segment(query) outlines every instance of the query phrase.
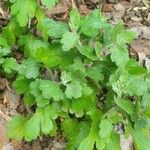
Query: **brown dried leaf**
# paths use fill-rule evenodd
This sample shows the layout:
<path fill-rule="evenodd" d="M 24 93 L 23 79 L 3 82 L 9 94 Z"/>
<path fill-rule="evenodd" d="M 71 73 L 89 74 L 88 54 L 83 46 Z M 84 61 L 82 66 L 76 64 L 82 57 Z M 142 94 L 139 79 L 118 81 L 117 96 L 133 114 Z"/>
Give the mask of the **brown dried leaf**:
<path fill-rule="evenodd" d="M 130 45 L 133 51 L 137 52 L 135 53 L 144 52 L 146 56 L 150 56 L 150 40 L 142 39 L 138 39 L 136 40 Z"/>

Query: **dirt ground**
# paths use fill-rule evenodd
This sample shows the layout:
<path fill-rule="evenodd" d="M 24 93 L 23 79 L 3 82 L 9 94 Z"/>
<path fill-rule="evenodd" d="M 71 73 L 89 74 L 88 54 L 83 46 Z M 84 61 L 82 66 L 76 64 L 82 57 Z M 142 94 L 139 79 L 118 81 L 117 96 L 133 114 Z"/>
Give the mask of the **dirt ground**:
<path fill-rule="evenodd" d="M 122 20 L 128 30 L 135 31 L 137 34 L 137 39 L 133 41 L 133 42 L 130 46 L 130 56 L 135 58 L 143 65 L 148 68 L 150 68 L 150 6 L 147 0 L 60 0 L 60 4 L 59 2 L 54 9 L 50 10 L 45 10 L 46 15 L 57 20 L 66 21 L 68 18 L 69 12 L 72 7 L 72 2 L 78 7 L 79 11 L 83 14 L 87 14 L 95 8 L 99 8 L 106 17 L 110 23 L 115 24 L 119 21 Z M 65 141 L 62 136 L 58 135 L 59 136 L 53 138 L 47 137 L 41 137 L 37 140 L 30 143 L 24 142 L 25 141 L 19 142 L 13 140 L 9 140 L 6 135 L 6 131 L 5 127 L 6 123 L 10 120 L 12 116 L 16 115 L 19 112 L 23 112 L 25 109 L 22 103 L 22 98 L 16 94 L 14 90 L 11 86 L 11 82 L 7 80 L 4 75 L 0 73 L 0 150 L 59 150 L 63 150 L 65 146 Z M 0 30 L 6 25 L 9 19 L 9 11 L 3 7 L 3 0 L 0 0 Z M 128 150 L 132 149 L 132 144 L 131 139 L 126 140 L 122 138 L 121 140 L 122 150 Z"/>

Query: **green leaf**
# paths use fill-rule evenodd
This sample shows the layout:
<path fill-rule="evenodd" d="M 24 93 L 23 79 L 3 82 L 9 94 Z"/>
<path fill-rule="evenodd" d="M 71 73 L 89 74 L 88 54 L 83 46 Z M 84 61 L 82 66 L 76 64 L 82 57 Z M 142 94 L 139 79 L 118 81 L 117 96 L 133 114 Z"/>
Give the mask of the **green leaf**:
<path fill-rule="evenodd" d="M 109 143 L 107 144 L 106 145 L 105 149 L 108 150 L 121 150 L 120 143 L 120 138 L 119 134 L 117 134 L 113 133 L 111 136 Z"/>
<path fill-rule="evenodd" d="M 80 31 L 81 32 L 86 35 L 90 37 L 95 36 L 99 34 L 99 30 L 104 26 L 105 26 L 106 22 L 105 23 L 105 18 L 101 15 L 100 11 L 97 9 L 98 10 L 94 10 L 90 15 L 86 16 L 84 20 L 82 21 L 82 25 Z"/>
<path fill-rule="evenodd" d="M 117 23 L 114 27 L 111 27 L 111 30 L 106 31 L 109 33 L 109 37 L 110 38 L 106 37 L 111 40 L 110 43 L 116 43 L 117 41 L 118 35 L 121 34 L 124 29 L 124 27 L 123 22 L 121 22 Z"/>
<path fill-rule="evenodd" d="M 26 76 L 24 77 L 30 78 L 28 79 L 33 78 L 34 78 L 38 77 L 39 73 L 40 66 L 34 59 L 30 58 L 27 59 L 21 62 L 23 63 L 18 67 L 18 70 L 19 74 L 24 75 Z"/>
<path fill-rule="evenodd" d="M 18 76 L 14 82 L 13 83 L 13 87 L 15 87 L 15 88 L 17 92 L 17 93 L 22 94 L 29 90 L 30 86 L 30 80 L 26 78 L 23 76 Z"/>
<path fill-rule="evenodd" d="M 0 58 L 2 56 L 6 56 L 7 55 L 11 52 L 10 47 L 7 42 L 7 41 L 4 37 L 0 36 Z"/>
<path fill-rule="evenodd" d="M 35 101 L 38 107 L 43 107 L 47 105 L 48 103 L 49 105 L 49 100 L 44 97 L 43 97 L 41 89 L 40 91 L 40 86 L 41 80 L 40 79 L 36 79 L 33 83 L 32 81 L 30 85 L 31 93 L 35 98 Z"/>
<path fill-rule="evenodd" d="M 69 72 L 63 71 L 61 74 L 61 80 L 62 84 L 66 85 L 66 84 L 72 80 L 71 73 Z"/>
<path fill-rule="evenodd" d="M 141 132 L 143 131 L 133 131 L 133 136 L 135 145 L 137 149 L 138 150 L 149 150 L 150 142 L 150 138 L 148 136 L 144 135 L 145 134 Z"/>
<path fill-rule="evenodd" d="M 35 97 L 39 97 L 41 94 L 41 92 L 39 88 L 40 83 L 40 79 L 34 79 L 36 80 L 30 83 L 31 94 Z"/>
<path fill-rule="evenodd" d="M 147 83 L 142 76 L 130 76 L 127 81 L 124 91 L 124 93 L 126 93 L 132 96 L 137 95 L 137 96 L 141 96 L 146 92 L 148 87 L 147 84 Z"/>
<path fill-rule="evenodd" d="M 135 107 L 133 103 L 127 99 L 119 99 L 115 98 L 115 100 L 116 104 L 124 110 L 130 115 L 132 116 L 135 112 L 134 107 Z"/>
<path fill-rule="evenodd" d="M 78 35 L 71 32 L 65 32 L 63 35 L 62 40 L 61 38 L 61 43 L 64 45 L 62 47 L 64 51 L 68 51 L 72 48 L 73 48 L 78 44 L 79 36 Z"/>
<path fill-rule="evenodd" d="M 54 109 L 49 105 L 44 108 L 37 108 L 35 114 L 30 117 L 28 117 L 26 118 L 20 115 L 13 118 L 7 125 L 8 131 L 8 135 L 10 138 L 14 138 L 18 140 L 22 140 L 23 138 L 28 141 L 30 141 L 37 138 L 39 136 L 40 132 L 40 131 L 45 134 L 49 134 L 50 132 L 53 128 L 53 120 L 57 118 L 57 115 Z"/>
<path fill-rule="evenodd" d="M 47 18 L 46 14 L 43 12 L 41 8 L 37 8 L 36 11 L 36 17 L 38 21 L 37 26 L 37 30 L 41 31 L 42 33 L 43 38 L 46 42 L 48 39 L 47 31 L 45 29 L 44 31 L 43 20 Z"/>
<path fill-rule="evenodd" d="M 81 27 L 82 21 L 82 17 L 77 9 L 73 9 L 72 11 L 71 9 L 70 16 L 70 21 L 71 27 L 75 30 L 79 29 L 80 25 Z"/>
<path fill-rule="evenodd" d="M 111 122 L 109 120 L 105 119 L 103 119 L 100 124 L 99 126 L 100 128 L 99 134 L 102 139 L 105 139 L 110 138 L 111 134 L 113 130 L 113 126 Z"/>
<path fill-rule="evenodd" d="M 14 138 L 18 140 L 22 140 L 24 136 L 24 127 L 25 129 L 24 125 L 27 120 L 27 119 L 20 115 L 15 117 L 7 124 L 8 131 L 7 132 L 7 133 L 9 137 L 10 138 Z"/>
<path fill-rule="evenodd" d="M 62 124 L 61 127 L 64 131 L 65 134 L 68 139 L 73 137 L 76 133 L 78 121 L 75 119 L 65 119 Z"/>
<path fill-rule="evenodd" d="M 94 110 L 88 112 L 88 113 L 91 117 L 92 120 L 90 132 L 88 136 L 83 140 L 79 146 L 79 150 L 85 149 L 89 150 L 93 150 L 94 146 L 95 143 L 97 148 L 98 149 L 104 149 L 105 144 L 104 143 L 102 139 L 100 137 L 98 133 L 99 129 L 99 123 L 102 116 L 102 113 L 99 111 L 95 109 L 92 109 Z"/>
<path fill-rule="evenodd" d="M 41 1 L 43 5 L 44 5 L 49 9 L 53 8 L 55 5 L 59 0 L 43 0 Z"/>
<path fill-rule="evenodd" d="M 31 91 L 27 91 L 24 95 L 24 99 L 23 97 L 25 105 L 29 107 L 30 106 L 31 106 L 35 103 L 35 99 L 34 96 L 29 92 Z"/>
<path fill-rule="evenodd" d="M 36 8 L 36 4 L 34 0 L 24 0 L 26 1 L 22 0 L 16 0 L 13 5 L 12 4 L 11 11 L 12 15 L 16 16 L 17 21 L 19 24 L 19 25 L 23 27 L 26 26 L 29 20 L 29 19 L 34 17 L 35 10 Z"/>
<path fill-rule="evenodd" d="M 1 34 L 0 36 L 0 46 L 1 46 L 5 47 L 10 48 L 9 44 L 7 42 L 6 38 L 4 38 Z"/>
<path fill-rule="evenodd" d="M 78 48 L 79 52 L 83 55 L 92 60 L 95 61 L 97 60 L 97 57 L 95 53 L 92 48 L 88 45 L 83 45 L 79 47 Z"/>
<path fill-rule="evenodd" d="M 128 50 L 126 48 L 122 47 L 115 47 L 111 49 L 112 53 L 111 51 L 111 60 L 116 63 L 116 65 L 120 67 L 124 67 L 127 63 L 129 61 L 129 57 Z"/>
<path fill-rule="evenodd" d="M 35 97 L 35 100 L 38 107 L 44 107 L 49 104 L 49 100 L 44 97 L 43 96 L 41 91 L 41 95 L 40 95 L 37 97 Z"/>
<path fill-rule="evenodd" d="M 11 20 L 7 26 L 3 28 L 2 32 L 3 38 L 4 36 L 7 40 L 9 44 L 9 45 L 13 46 L 15 44 L 16 38 L 16 37 L 20 36 L 20 35 L 24 30 L 24 29 L 20 27 L 18 23 L 14 20 Z"/>
<path fill-rule="evenodd" d="M 85 66 L 80 58 L 76 58 L 75 60 L 74 58 L 74 64 L 70 65 L 70 68 L 69 68 L 72 73 L 73 70 L 73 72 L 77 71 L 81 71 L 81 72 L 85 73 Z"/>
<path fill-rule="evenodd" d="M 69 108 L 73 114 L 74 112 L 76 117 L 81 117 L 83 116 L 85 112 L 87 112 L 91 110 L 95 107 L 95 97 L 90 95 L 86 96 L 83 96 L 79 98 L 75 99 L 72 99 L 70 108 Z"/>
<path fill-rule="evenodd" d="M 49 106 L 48 106 L 44 108 L 39 108 L 36 110 L 36 114 L 35 114 L 38 119 L 40 120 L 40 124 L 41 130 L 44 134 L 49 134 L 50 132 L 53 128 L 53 123 L 52 119 L 56 119 L 51 117 L 54 117 L 50 115 L 52 114 L 50 114 L 51 112 L 54 113 L 51 111 L 55 111 L 50 109 L 52 108 Z"/>
<path fill-rule="evenodd" d="M 56 101 L 62 100 L 64 97 L 64 95 L 61 89 L 60 88 L 59 84 L 55 82 L 47 80 L 41 80 L 40 83 L 39 87 L 42 92 L 43 96 L 48 99 L 51 99 L 52 98 Z"/>
<path fill-rule="evenodd" d="M 27 34 L 27 35 L 20 36 L 19 40 L 19 44 L 20 46 L 24 46 L 24 52 L 25 56 L 26 56 L 30 57 L 35 58 L 35 55 L 38 49 L 42 48 L 43 49 L 48 49 L 48 44 L 45 42 L 36 37 L 31 34 Z"/>
<path fill-rule="evenodd" d="M 25 122 L 24 127 L 24 138 L 26 141 L 30 141 L 36 139 L 37 139 L 38 135 L 39 137 L 40 131 L 40 122 L 39 117 L 37 117 L 33 115 L 29 120 Z"/>
<path fill-rule="evenodd" d="M 69 150 L 73 150 L 78 149 L 78 148 L 80 144 L 87 136 L 89 134 L 90 128 L 89 124 L 85 122 L 80 122 L 80 123 L 75 119 L 65 119 L 65 120 L 62 125 L 62 128 L 67 139 L 69 140 L 66 146 L 66 149 Z"/>
<path fill-rule="evenodd" d="M 2 66 L 5 72 L 8 73 L 12 73 L 12 71 L 16 71 L 18 66 L 17 61 L 16 63 L 16 59 L 12 58 L 6 58 L 4 61 Z"/>
<path fill-rule="evenodd" d="M 148 73 L 147 72 L 147 71 L 144 67 L 140 66 L 138 62 L 135 61 L 137 60 L 131 59 L 130 59 L 127 64 L 126 66 L 126 70 L 130 73 L 128 74 L 135 75 L 140 75 Z"/>
<path fill-rule="evenodd" d="M 66 85 L 67 86 L 65 91 L 66 97 L 70 99 L 73 98 L 78 98 L 82 96 L 82 85 L 81 87 L 80 82 L 76 81 L 72 81 L 72 82 Z"/>
<path fill-rule="evenodd" d="M 103 75 L 101 70 L 99 69 L 101 68 L 95 67 L 89 67 L 91 68 L 87 68 L 86 75 L 90 78 L 96 81 L 96 82 L 101 81 L 104 79 L 104 75 Z"/>
<path fill-rule="evenodd" d="M 131 43 L 133 40 L 134 39 L 136 38 L 136 33 L 128 31 L 122 30 L 121 35 L 120 33 L 117 37 L 117 44 L 119 44 L 119 45 Z"/>
<path fill-rule="evenodd" d="M 60 64 L 61 63 L 61 59 L 57 53 L 57 52 L 53 50 L 53 46 L 49 47 L 49 49 L 42 49 L 44 48 L 37 49 L 36 56 L 36 60 L 43 63 L 45 65 L 49 68 L 55 67 L 56 66 Z"/>
<path fill-rule="evenodd" d="M 48 35 L 51 37 L 57 38 L 61 38 L 63 34 L 67 31 L 69 31 L 69 28 L 67 24 L 62 22 L 55 21 L 51 19 L 47 19 L 49 18 L 45 19 L 43 25 L 45 29 L 46 30 Z"/>
<path fill-rule="evenodd" d="M 83 94 L 84 96 L 88 96 L 92 94 L 93 93 L 93 89 L 87 85 L 85 85 L 87 84 L 83 85 Z"/>
<path fill-rule="evenodd" d="M 10 25 L 4 28 L 3 29 L 2 33 L 5 38 L 6 36 L 7 41 L 11 44 L 9 45 L 13 45 L 15 42 L 16 38 L 15 37 L 15 33 L 14 33 L 12 24 L 10 24 Z"/>
<path fill-rule="evenodd" d="M 89 150 L 93 150 L 94 145 L 95 143 L 95 139 L 90 136 L 87 136 L 89 137 L 85 137 L 87 138 L 83 140 L 79 147 L 79 150 L 83 150 L 84 149 Z"/>
<path fill-rule="evenodd" d="M 0 64 L 4 64 L 3 63 L 5 59 L 4 58 L 0 58 Z"/>

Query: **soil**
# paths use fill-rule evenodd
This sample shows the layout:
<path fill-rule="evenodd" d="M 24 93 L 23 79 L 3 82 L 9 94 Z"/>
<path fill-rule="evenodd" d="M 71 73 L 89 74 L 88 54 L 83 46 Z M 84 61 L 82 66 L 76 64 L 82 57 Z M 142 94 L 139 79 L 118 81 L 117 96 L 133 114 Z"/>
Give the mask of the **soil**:
<path fill-rule="evenodd" d="M 68 20 L 69 12 L 72 7 L 72 3 L 76 5 L 81 14 L 86 14 L 90 13 L 93 9 L 97 8 L 101 10 L 111 24 L 115 24 L 119 21 L 123 21 L 127 29 L 133 31 L 137 32 L 137 39 L 133 41 L 133 42 L 130 46 L 130 55 L 135 58 L 143 65 L 148 68 L 150 68 L 150 5 L 144 0 L 60 0 L 56 7 L 51 10 L 47 10 L 46 8 L 43 8 L 48 17 L 55 18 L 53 19 L 64 21 Z M 5 127 L 7 122 L 11 119 L 11 117 L 15 115 L 19 112 L 23 112 L 27 110 L 22 103 L 22 100 L 20 96 L 16 94 L 16 93 L 12 87 L 11 83 L 4 75 L 0 73 L 0 149 L 5 150 L 63 150 L 65 147 L 65 141 L 63 137 L 59 135 L 56 137 L 50 138 L 52 137 L 42 137 L 30 143 L 23 141 L 19 142 L 14 140 L 7 139 L 6 131 Z M 3 0 L 0 3 L 0 32 L 7 23 L 9 19 L 9 12 L 3 5 Z M 121 142 L 122 150 L 132 150 L 132 138 L 126 139 L 122 137 Z M 16 54 L 18 58 L 22 57 L 21 54 Z"/>

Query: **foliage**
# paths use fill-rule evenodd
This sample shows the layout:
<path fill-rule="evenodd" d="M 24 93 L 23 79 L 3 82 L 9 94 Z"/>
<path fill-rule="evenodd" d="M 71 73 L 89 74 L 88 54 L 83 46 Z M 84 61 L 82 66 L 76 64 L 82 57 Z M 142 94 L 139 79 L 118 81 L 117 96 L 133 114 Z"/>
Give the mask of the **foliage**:
<path fill-rule="evenodd" d="M 24 139 L 30 141 L 35 139 L 44 134 L 52 136 L 56 135 L 58 130 L 61 130 L 68 142 L 66 148 L 69 150 L 85 150 L 92 150 L 94 147 L 99 150 L 120 150 L 120 134 L 113 127 L 121 123 L 124 128 L 125 137 L 132 136 L 134 140 L 134 145 L 137 150 L 148 150 L 150 143 L 149 137 L 150 117 L 150 71 L 139 65 L 136 61 L 129 57 L 128 48 L 128 44 L 135 38 L 135 34 L 125 30 L 123 24 L 119 23 L 114 26 L 108 23 L 99 10 L 95 10 L 86 16 L 81 15 L 76 9 L 71 10 L 68 23 L 61 22 L 56 20 L 50 19 L 46 16 L 38 4 L 33 0 L 10 0 L 11 14 L 10 20 L 7 26 L 3 28 L 0 38 L 0 60 L 1 70 L 5 73 L 8 78 L 12 78 L 14 87 L 18 93 L 22 95 L 25 106 L 35 108 L 32 112 L 24 116 L 22 115 L 16 116 L 7 124 L 9 138 L 13 138 L 20 140 Z M 49 0 L 42 0 L 42 4 L 50 9 L 58 2 L 57 0 L 47 1 Z M 18 60 L 13 53 L 22 53 L 24 57 Z M 42 33 L 38 36 L 32 30 Z"/>

